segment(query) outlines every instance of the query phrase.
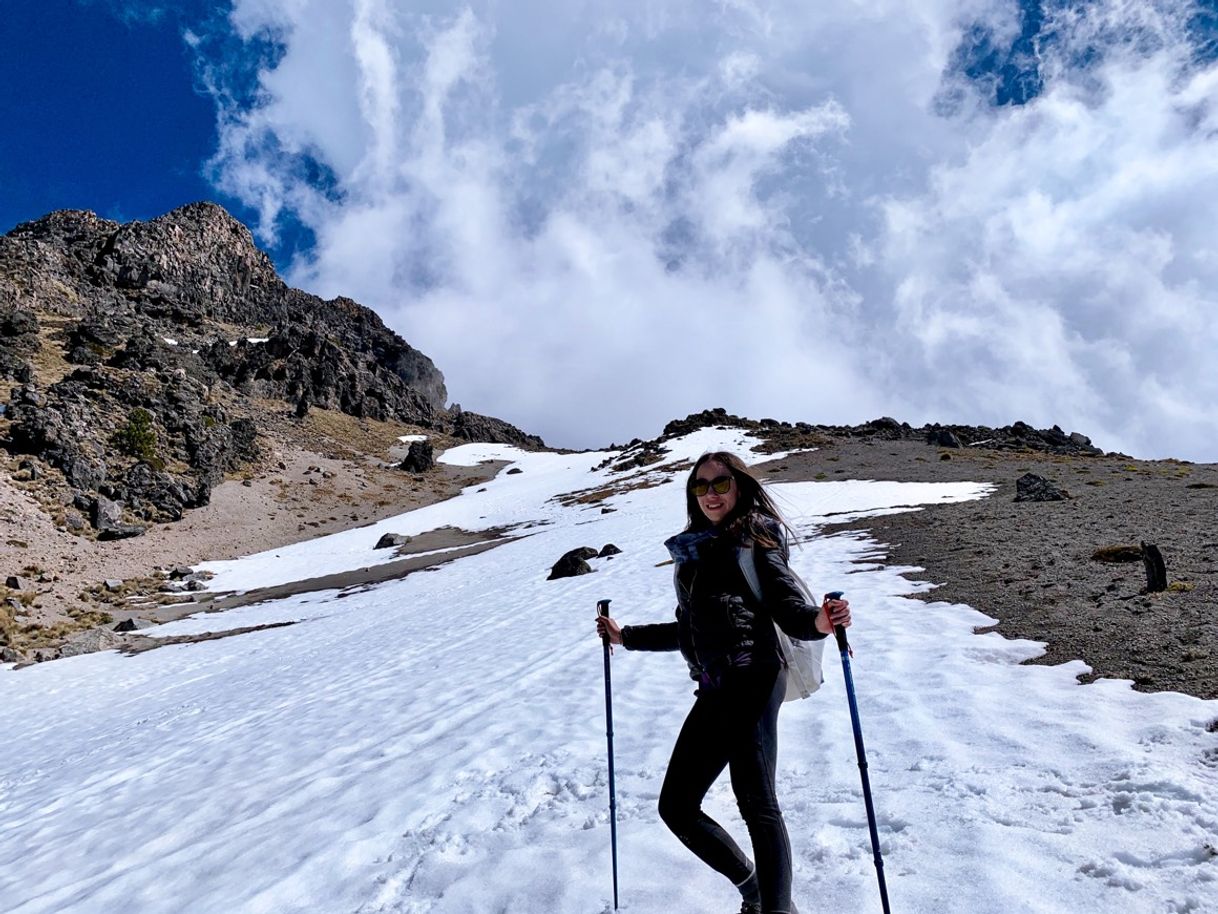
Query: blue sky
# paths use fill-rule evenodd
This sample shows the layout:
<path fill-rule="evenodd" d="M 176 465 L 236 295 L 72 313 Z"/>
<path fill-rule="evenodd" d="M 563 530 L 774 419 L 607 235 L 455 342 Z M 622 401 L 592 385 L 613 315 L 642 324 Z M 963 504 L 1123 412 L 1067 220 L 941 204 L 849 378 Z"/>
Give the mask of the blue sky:
<path fill-rule="evenodd" d="M 113 219 L 147 219 L 202 196 L 221 202 L 251 227 L 291 283 L 324 296 L 347 295 L 368 305 L 441 366 L 455 401 L 506 418 L 559 444 L 585 446 L 656 433 L 667 419 L 714 405 L 752 416 L 853 423 L 886 413 L 911 421 L 1056 424 L 1091 435 L 1102 447 L 1143 455 L 1218 459 L 1218 375 L 1210 365 L 1218 344 L 1218 251 L 1210 213 L 1218 192 L 1218 0 L 866 0 L 811 5 L 804 0 L 590 0 L 560 7 L 544 0 L 239 0 L 218 4 L 149 0 L 4 0 L 1 33 L 0 230 L 60 207 L 90 208 Z M 571 408 L 575 392 L 595 397 L 595 407 Z"/>
<path fill-rule="evenodd" d="M 0 121 L 4 126 L 0 149 L 0 231 L 60 208 L 90 209 L 115 220 L 148 219 L 194 199 L 216 197 L 216 191 L 202 175 L 203 163 L 211 156 L 216 138 L 214 102 L 196 88 L 193 58 L 182 39 L 178 19 L 166 16 L 157 21 L 121 20 L 111 7 L 68 0 L 5 0 L 0 25 Z"/>

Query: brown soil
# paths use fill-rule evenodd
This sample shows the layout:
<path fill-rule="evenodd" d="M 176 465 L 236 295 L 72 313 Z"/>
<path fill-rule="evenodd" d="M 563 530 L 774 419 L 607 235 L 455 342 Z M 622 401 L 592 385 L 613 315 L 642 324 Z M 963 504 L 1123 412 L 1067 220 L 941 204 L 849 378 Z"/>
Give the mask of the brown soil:
<path fill-rule="evenodd" d="M 1048 643 L 1040 664 L 1083 659 L 1098 676 L 1130 679 L 1142 691 L 1171 690 L 1218 699 L 1218 472 L 1218 465 L 988 450 L 977 448 L 945 450 L 915 442 L 852 438 L 828 440 L 817 450 L 760 466 L 762 474 L 772 480 L 858 479 L 992 482 L 998 489 L 987 498 L 829 527 L 864 529 L 887 547 L 890 562 L 926 569 L 917 576 L 939 584 L 925 599 L 965 603 L 1000 621 L 994 628 L 1005 635 Z M 301 425 L 287 420 L 266 430 L 264 465 L 215 489 L 211 505 L 131 540 L 103 544 L 61 531 L 27 490 L 0 473 L 0 573 L 21 575 L 27 584 L 21 592 L 0 592 L 0 625 L 27 638 L 27 657 L 49 657 L 70 633 L 132 616 L 158 621 L 284 595 L 276 591 L 196 602 L 194 595 L 160 593 L 168 569 L 211 559 L 231 558 L 365 524 L 443 499 L 494 474 L 499 467 L 443 468 L 415 477 L 390 466 L 406 452 L 395 437 L 415 430 L 324 413 Z M 494 535 L 451 531 L 410 543 L 397 561 L 341 576 L 293 584 L 294 591 L 336 587 L 349 591 L 496 545 Z M 1167 560 L 1170 591 L 1146 595 L 1142 562 L 1111 562 L 1092 558 L 1101 549 L 1112 559 L 1143 541 L 1159 544 Z M 1071 494 L 1064 502 L 1014 503 L 1015 480 L 1027 471 L 1043 475 Z M 416 556 L 412 552 L 453 547 L 441 556 Z M 124 581 L 113 594 L 101 585 L 106 578 Z"/>
<path fill-rule="evenodd" d="M 916 442 L 844 439 L 765 468 L 769 479 L 879 479 L 928 482 L 969 481 L 995 483 L 998 489 L 985 499 L 837 525 L 830 529 L 864 529 L 887 547 L 890 562 L 924 568 L 917 576 L 940 584 L 923 599 L 965 603 L 1000 621 L 992 628 L 1007 636 L 1047 642 L 1046 655 L 1029 662 L 1053 664 L 1080 658 L 1094 669 L 1084 682 L 1101 676 L 1129 679 L 1143 691 L 1175 690 L 1208 699 L 1218 698 L 1218 476 L 1218 465 L 1165 461 L 1138 461 L 1122 456 L 1068 456 L 969 449 L 941 449 Z M 1146 576 L 1142 561 L 1115 563 L 1092 558 L 1097 551 L 1112 546 L 1139 546 L 1142 541 L 1159 545 L 1167 562 L 1169 592 L 1145 594 Z M 1014 503 L 1016 479 L 1028 471 L 1045 477 L 1070 494 L 1068 501 Z"/>
<path fill-rule="evenodd" d="M 169 571 L 209 560 L 229 559 L 367 524 L 455 496 L 464 487 L 492 477 L 499 467 L 490 463 L 474 468 L 438 466 L 425 474 L 408 474 L 394 467 L 408 449 L 396 437 L 420 431 L 409 426 L 360 420 L 315 409 L 303 424 L 286 418 L 266 422 L 260 441 L 265 455 L 259 464 L 214 488 L 210 505 L 188 512 L 180 522 L 152 526 L 142 537 L 104 543 L 65 531 L 56 522 L 48 488 L 12 480 L 15 464 L 0 476 L 0 584 L 10 575 L 19 575 L 24 586 L 19 592 L 0 587 L 0 604 L 11 618 L 3 618 L 11 643 L 33 660 L 54 657 L 56 647 L 75 632 L 132 617 L 161 621 L 201 610 L 192 595 L 163 592 Z M 438 452 L 452 442 L 432 437 Z M 123 583 L 108 590 L 104 582 Z"/>

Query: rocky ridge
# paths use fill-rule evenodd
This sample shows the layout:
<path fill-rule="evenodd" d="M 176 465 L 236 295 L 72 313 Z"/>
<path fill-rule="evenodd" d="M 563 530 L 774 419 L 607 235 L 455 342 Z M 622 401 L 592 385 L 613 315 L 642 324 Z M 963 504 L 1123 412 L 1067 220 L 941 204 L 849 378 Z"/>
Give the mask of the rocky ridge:
<path fill-rule="evenodd" d="M 217 205 L 197 202 L 150 221 L 119 224 L 83 211 L 61 211 L 18 226 L 0 239 L 0 382 L 11 381 L 7 403 L 0 403 L 0 447 L 11 456 L 18 484 L 38 483 L 44 503 L 60 524 L 81 535 L 113 538 L 141 534 L 148 524 L 179 520 L 185 512 L 206 504 L 216 483 L 260 458 L 259 432 L 282 411 L 302 420 L 313 409 L 331 410 L 361 419 L 396 423 L 457 439 L 507 442 L 535 448 L 544 443 L 503 421 L 448 407 L 443 375 L 430 359 L 389 330 L 375 313 L 350 299 L 325 300 L 285 285 L 246 227 Z"/>

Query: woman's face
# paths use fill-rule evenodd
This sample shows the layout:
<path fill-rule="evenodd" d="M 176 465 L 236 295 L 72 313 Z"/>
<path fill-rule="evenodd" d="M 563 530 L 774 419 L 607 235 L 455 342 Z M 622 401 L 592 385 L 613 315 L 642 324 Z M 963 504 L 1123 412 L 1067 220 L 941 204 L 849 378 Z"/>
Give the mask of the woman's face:
<path fill-rule="evenodd" d="M 715 460 L 708 460 L 699 467 L 695 476 L 695 482 L 708 484 L 706 494 L 697 497 L 698 506 L 709 521 L 713 524 L 717 524 L 732 511 L 736 504 L 738 495 L 738 487 L 729 469 L 723 464 Z M 712 484 L 718 481 L 721 485 L 725 477 L 730 483 L 726 492 L 720 493 L 716 492 Z"/>

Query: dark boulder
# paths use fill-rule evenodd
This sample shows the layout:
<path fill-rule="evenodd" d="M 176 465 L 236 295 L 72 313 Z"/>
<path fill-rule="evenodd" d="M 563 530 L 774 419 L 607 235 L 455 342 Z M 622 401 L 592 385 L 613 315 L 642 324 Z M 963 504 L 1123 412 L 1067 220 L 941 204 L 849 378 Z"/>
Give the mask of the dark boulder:
<path fill-rule="evenodd" d="M 99 496 L 92 500 L 90 519 L 95 529 L 102 530 L 119 525 L 122 521 L 122 505 L 103 496 Z"/>
<path fill-rule="evenodd" d="M 144 534 L 147 528 L 138 525 L 128 524 L 118 524 L 98 531 L 97 538 L 100 541 L 112 541 L 136 537 Z"/>
<path fill-rule="evenodd" d="M 932 428 L 927 434 L 927 443 L 934 446 L 950 448 L 962 448 L 962 443 L 955 433 L 948 429 L 944 428 Z"/>
<path fill-rule="evenodd" d="M 132 617 L 116 623 L 113 627 L 112 631 L 121 633 L 141 630 L 153 627 L 156 623 L 149 620 Z"/>
<path fill-rule="evenodd" d="M 1068 495 L 1053 483 L 1043 477 L 1031 473 L 1027 473 L 1018 479 L 1016 484 L 1017 494 L 1013 501 L 1020 502 L 1037 502 L 1058 501 L 1066 499 Z"/>
<path fill-rule="evenodd" d="M 122 346 L 124 342 L 132 333 L 136 326 L 135 318 L 109 313 L 96 313 L 90 315 L 68 330 L 65 349 L 67 360 L 73 364 L 90 365 L 110 359 Z"/>
<path fill-rule="evenodd" d="M 552 567 L 547 580 L 552 580 L 592 573 L 593 569 L 587 563 L 587 559 L 597 557 L 598 551 L 590 547 L 580 547 L 564 554 Z"/>
<path fill-rule="evenodd" d="M 385 533 L 377 542 L 373 548 L 378 550 L 381 549 L 392 548 L 408 544 L 412 541 L 412 537 L 405 535 L 393 533 Z"/>
<path fill-rule="evenodd" d="M 32 379 L 32 368 L 27 358 L 41 348 L 38 319 L 31 311 L 13 307 L 0 300 L 0 379 L 11 380 L 27 383 Z"/>
<path fill-rule="evenodd" d="M 157 469 L 149 463 L 141 461 L 133 465 L 126 473 L 121 494 L 123 502 L 144 519 L 149 521 L 164 522 L 180 520 L 186 509 L 199 506 L 199 486 L 184 478 L 173 476 Z"/>
<path fill-rule="evenodd" d="M 398 468 L 405 471 L 415 473 L 421 473 L 429 471 L 435 467 L 434 447 L 429 440 L 411 441 L 406 457 L 399 463 Z"/>
<path fill-rule="evenodd" d="M 603 558 L 619 554 L 623 551 L 613 544 L 606 544 L 601 550 L 597 556 Z"/>

